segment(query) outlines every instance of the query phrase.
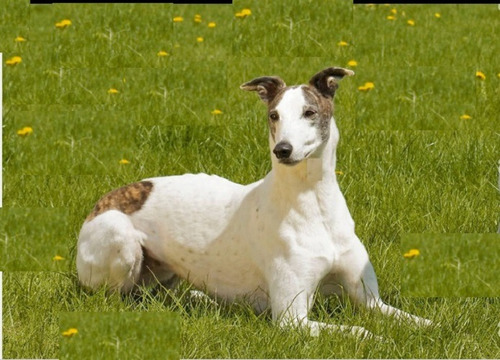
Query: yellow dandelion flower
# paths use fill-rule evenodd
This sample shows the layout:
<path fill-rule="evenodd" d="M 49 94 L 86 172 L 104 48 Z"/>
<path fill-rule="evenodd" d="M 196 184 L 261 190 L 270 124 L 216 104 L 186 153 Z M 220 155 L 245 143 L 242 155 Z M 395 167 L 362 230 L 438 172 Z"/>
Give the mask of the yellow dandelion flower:
<path fill-rule="evenodd" d="M 29 135 L 34 132 L 33 131 L 32 127 L 28 127 L 30 126 L 17 130 L 17 135 L 21 136 L 25 136 Z"/>
<path fill-rule="evenodd" d="M 202 21 L 201 15 L 197 14 L 194 16 L 194 21 L 198 23 L 201 23 Z"/>
<path fill-rule="evenodd" d="M 111 88 L 109 89 L 108 89 L 107 93 L 110 94 L 115 94 L 120 93 L 118 92 L 120 91 L 115 88 Z"/>
<path fill-rule="evenodd" d="M 17 36 L 14 41 L 17 42 L 25 42 L 27 41 L 24 37 L 20 36 Z"/>
<path fill-rule="evenodd" d="M 169 55 L 166 51 L 165 51 L 162 50 L 158 52 L 157 55 L 159 57 L 165 57 Z"/>
<path fill-rule="evenodd" d="M 173 18 L 173 22 L 183 22 L 184 20 L 184 18 L 180 16 L 175 17 Z"/>
<path fill-rule="evenodd" d="M 55 26 L 60 29 L 63 29 L 68 27 L 73 24 L 72 23 L 71 20 L 65 19 L 61 21 L 56 23 Z"/>
<path fill-rule="evenodd" d="M 130 161 L 126 159 L 121 159 L 119 162 L 119 164 L 124 165 L 130 164 Z"/>
<path fill-rule="evenodd" d="M 395 16 L 390 15 L 386 17 L 388 19 L 386 20 L 391 20 L 391 21 L 396 19 Z"/>
<path fill-rule="evenodd" d="M 6 65 L 16 65 L 22 62 L 22 58 L 19 56 L 15 56 L 7 60 L 6 61 Z"/>
<path fill-rule="evenodd" d="M 69 329 L 63 332 L 62 335 L 66 337 L 71 337 L 77 334 L 78 334 L 78 330 L 75 328 L 69 328 Z"/>
<path fill-rule="evenodd" d="M 350 60 L 349 62 L 348 60 L 347 66 L 352 67 L 356 67 L 358 64 L 358 62 L 354 60 Z"/>
<path fill-rule="evenodd" d="M 415 21 L 410 19 L 410 20 L 407 21 L 407 24 L 411 26 L 415 26 Z"/>
<path fill-rule="evenodd" d="M 211 114 L 214 115 L 218 115 L 222 114 L 222 111 L 218 109 L 213 109 L 215 110 L 211 111 Z"/>
<path fill-rule="evenodd" d="M 500 78 L 500 73 L 499 74 L 498 72 L 497 77 Z"/>
<path fill-rule="evenodd" d="M 197 37 L 196 41 L 200 43 L 204 41 L 204 38 L 202 37 Z"/>
<path fill-rule="evenodd" d="M 475 75 L 476 77 L 477 78 L 481 80 L 485 80 L 486 78 L 485 74 L 484 73 L 480 71 L 476 71 Z"/>
<path fill-rule="evenodd" d="M 463 120 L 469 120 L 473 118 L 471 116 L 467 114 L 464 114 L 460 116 L 460 119 Z"/>
<path fill-rule="evenodd" d="M 336 44 L 339 46 L 344 47 L 350 45 L 345 41 L 341 41 Z"/>
<path fill-rule="evenodd" d="M 246 8 L 244 9 L 243 9 L 239 12 L 236 13 L 235 16 L 240 18 L 244 18 L 251 15 L 252 13 L 250 9 Z"/>
<path fill-rule="evenodd" d="M 209 22 L 208 25 L 209 28 L 215 28 L 216 27 L 216 23 L 214 22 Z"/>
<path fill-rule="evenodd" d="M 363 85 L 358 87 L 358 90 L 363 91 L 368 91 L 372 90 L 375 86 L 373 82 L 367 82 Z"/>
<path fill-rule="evenodd" d="M 64 257 L 63 257 L 59 255 L 55 255 L 52 259 L 54 261 L 60 261 L 64 260 Z"/>
<path fill-rule="evenodd" d="M 409 251 L 403 254 L 404 258 L 411 259 L 412 259 L 420 255 L 420 251 L 417 249 L 410 249 Z"/>
<path fill-rule="evenodd" d="M 436 13 L 433 15 L 437 18 L 441 18 L 441 14 L 440 13 Z"/>
<path fill-rule="evenodd" d="M 397 14 L 397 9 L 393 8 L 392 10 L 391 8 L 391 13 L 395 15 Z"/>

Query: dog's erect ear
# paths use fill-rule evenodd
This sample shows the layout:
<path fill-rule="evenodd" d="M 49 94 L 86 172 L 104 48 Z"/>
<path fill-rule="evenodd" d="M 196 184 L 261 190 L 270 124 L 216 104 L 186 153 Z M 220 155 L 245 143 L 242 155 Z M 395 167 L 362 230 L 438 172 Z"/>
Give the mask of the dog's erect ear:
<path fill-rule="evenodd" d="M 338 87 L 338 82 L 345 76 L 354 76 L 354 71 L 342 68 L 332 67 L 323 70 L 315 75 L 310 79 L 309 84 L 314 87 L 324 96 L 328 98 L 333 98 L 335 92 Z"/>
<path fill-rule="evenodd" d="M 267 76 L 265 77 L 259 77 L 241 85 L 240 88 L 247 91 L 257 91 L 261 99 L 267 104 L 272 101 L 280 90 L 287 86 L 282 79 L 278 77 L 274 76 Z"/>

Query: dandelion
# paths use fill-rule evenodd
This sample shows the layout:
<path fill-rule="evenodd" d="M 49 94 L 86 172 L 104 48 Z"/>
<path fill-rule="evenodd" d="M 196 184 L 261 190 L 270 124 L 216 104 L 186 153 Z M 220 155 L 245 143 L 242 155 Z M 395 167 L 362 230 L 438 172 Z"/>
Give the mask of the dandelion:
<path fill-rule="evenodd" d="M 20 36 L 18 36 L 13 40 L 16 42 L 25 42 L 27 41 L 24 37 Z"/>
<path fill-rule="evenodd" d="M 175 17 L 173 18 L 173 22 L 183 22 L 184 20 L 184 18 L 180 16 Z"/>
<path fill-rule="evenodd" d="M 476 77 L 477 78 L 481 80 L 485 80 L 486 78 L 485 74 L 484 73 L 480 71 L 476 71 L 475 75 Z"/>
<path fill-rule="evenodd" d="M 201 23 L 202 22 L 201 15 L 197 14 L 194 16 L 194 22 L 199 23 Z"/>
<path fill-rule="evenodd" d="M 395 16 L 391 15 L 390 15 L 386 17 L 388 19 L 386 20 L 391 20 L 392 21 L 396 19 Z"/>
<path fill-rule="evenodd" d="M 439 18 L 437 19 L 441 18 L 441 14 L 440 13 L 436 13 L 434 14 L 435 18 Z"/>
<path fill-rule="evenodd" d="M 473 118 L 471 116 L 467 114 L 464 114 L 460 116 L 460 119 L 463 120 L 469 120 Z"/>
<path fill-rule="evenodd" d="M 165 57 L 169 55 L 166 51 L 165 51 L 162 50 L 158 52 L 157 55 L 159 57 Z"/>
<path fill-rule="evenodd" d="M 344 47 L 350 45 L 345 41 L 341 41 L 336 44 L 339 46 Z"/>
<path fill-rule="evenodd" d="M 244 18 L 251 15 L 252 13 L 250 9 L 246 8 L 244 9 L 243 9 L 239 12 L 238 12 L 234 15 L 239 18 Z"/>
<path fill-rule="evenodd" d="M 65 19 L 61 21 L 56 23 L 55 26 L 60 29 L 64 29 L 68 27 L 73 24 L 72 23 L 71 20 Z"/>
<path fill-rule="evenodd" d="M 63 332 L 62 335 L 66 337 L 71 337 L 77 334 L 78 334 L 78 330 L 75 328 L 69 328 L 69 329 Z"/>
<path fill-rule="evenodd" d="M 197 37 L 196 41 L 200 43 L 204 41 L 204 38 L 202 37 Z"/>
<path fill-rule="evenodd" d="M 215 28 L 216 27 L 216 23 L 214 22 L 209 22 L 208 25 L 209 28 Z"/>
<path fill-rule="evenodd" d="M 60 261 L 64 260 L 64 257 L 63 257 L 59 255 L 55 255 L 52 259 L 54 261 Z"/>
<path fill-rule="evenodd" d="M 222 114 L 222 111 L 218 109 L 213 109 L 215 110 L 211 111 L 211 114 L 214 115 L 218 115 Z"/>
<path fill-rule="evenodd" d="M 498 72 L 497 77 L 500 78 L 500 73 L 499 74 Z"/>
<path fill-rule="evenodd" d="M 107 93 L 110 94 L 115 94 L 120 93 L 118 92 L 120 91 L 115 88 L 111 88 L 109 89 L 108 89 Z"/>
<path fill-rule="evenodd" d="M 123 165 L 127 165 L 130 164 L 130 161 L 126 159 L 121 159 L 119 162 L 119 164 Z"/>
<path fill-rule="evenodd" d="M 417 249 L 410 249 L 409 251 L 403 254 L 404 258 L 411 259 L 412 259 L 420 255 L 420 251 Z"/>
<path fill-rule="evenodd" d="M 372 90 L 375 86 L 373 82 L 367 82 L 363 85 L 358 87 L 358 90 L 363 91 L 368 91 Z"/>
<path fill-rule="evenodd" d="M 29 126 L 18 130 L 17 133 L 17 135 L 21 136 L 25 136 L 29 135 L 34 132 L 33 131 L 32 127 L 29 127 Z"/>
<path fill-rule="evenodd" d="M 391 13 L 394 15 L 398 14 L 397 13 L 397 9 L 393 8 L 392 10 L 391 8 Z"/>
<path fill-rule="evenodd" d="M 410 20 L 407 21 L 407 24 L 411 26 L 415 26 L 415 21 L 410 19 Z"/>
<path fill-rule="evenodd" d="M 348 60 L 347 66 L 352 67 L 356 67 L 358 64 L 358 62 L 354 60 L 350 60 L 349 62 Z"/>
<path fill-rule="evenodd" d="M 11 66 L 16 65 L 22 62 L 22 58 L 19 56 L 15 56 L 7 60 L 6 61 L 6 65 L 10 65 Z"/>

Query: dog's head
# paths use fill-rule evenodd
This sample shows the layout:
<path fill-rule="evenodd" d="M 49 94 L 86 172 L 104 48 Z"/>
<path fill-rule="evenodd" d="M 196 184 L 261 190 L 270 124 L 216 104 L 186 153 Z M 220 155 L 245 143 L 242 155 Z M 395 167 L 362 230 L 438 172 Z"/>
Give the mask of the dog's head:
<path fill-rule="evenodd" d="M 280 163 L 288 165 L 294 165 L 314 154 L 330 138 L 330 124 L 333 114 L 333 106 L 332 101 L 339 82 L 345 76 L 355 75 L 353 71 L 341 68 L 332 67 L 319 72 L 311 78 L 308 85 L 287 86 L 281 78 L 274 76 L 259 77 L 240 86 L 241 90 L 256 91 L 262 100 L 268 107 L 268 120 L 270 132 L 270 139 L 272 151 Z"/>

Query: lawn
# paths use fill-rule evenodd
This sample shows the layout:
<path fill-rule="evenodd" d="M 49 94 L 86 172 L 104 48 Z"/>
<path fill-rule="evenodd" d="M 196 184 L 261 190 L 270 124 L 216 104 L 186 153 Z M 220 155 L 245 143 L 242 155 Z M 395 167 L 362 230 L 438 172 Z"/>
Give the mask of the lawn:
<path fill-rule="evenodd" d="M 419 297 L 500 297 L 500 279 L 497 272 L 491 269 L 498 269 L 498 255 L 500 251 L 500 234 L 404 234 L 402 238 L 402 249 L 405 249 L 402 279 L 402 294 Z M 412 248 L 419 252 L 411 252 Z"/>
<path fill-rule="evenodd" d="M 107 4 L 69 4 L 29 7 L 29 0 L 3 0 L 0 5 L 0 50 L 3 54 L 3 206 L 0 210 L 0 269 L 3 273 L 3 357 L 8 358 L 68 358 L 85 355 L 82 348 L 113 358 L 352 358 L 499 358 L 500 351 L 498 290 L 488 293 L 419 291 L 419 277 L 463 285 L 479 277 L 490 284 L 498 270 L 498 237 L 490 234 L 498 230 L 500 203 L 497 165 L 500 158 L 500 66 L 498 62 L 500 15 L 496 5 L 352 5 L 350 1 L 269 1 L 235 0 L 233 5 Z M 343 81 L 335 99 L 335 118 L 341 134 L 337 157 L 338 178 L 356 224 L 357 233 L 368 250 L 377 273 L 382 296 L 390 304 L 436 321 L 441 326 L 423 330 L 344 304 L 333 298 L 318 298 L 310 317 L 326 322 L 364 326 L 388 341 L 361 340 L 327 332 L 313 339 L 301 331 L 281 330 L 271 323 L 269 314 L 255 315 L 246 304 L 216 305 L 188 298 L 186 283 L 178 293 L 145 291 L 134 298 L 87 292 L 76 283 L 75 246 L 80 226 L 97 199 L 111 189 L 147 177 L 200 172 L 216 174 L 244 184 L 258 180 L 270 170 L 265 108 L 255 95 L 239 90 L 239 85 L 261 75 L 279 75 L 289 84 L 306 83 L 313 74 L 330 65 L 352 68 L 357 74 Z M 460 248 L 463 233 L 479 240 L 473 250 L 455 254 L 462 260 L 491 259 L 493 266 L 467 268 L 465 277 L 428 270 L 443 264 L 428 257 L 424 250 L 432 233 L 437 252 Z M 422 254 L 410 262 L 402 256 L 411 246 L 418 246 Z M 407 271 L 420 260 L 429 261 L 423 273 Z M 79 332 L 69 338 L 61 334 L 74 326 Z M 244 9 L 251 9 L 251 15 L 235 16 Z"/>

